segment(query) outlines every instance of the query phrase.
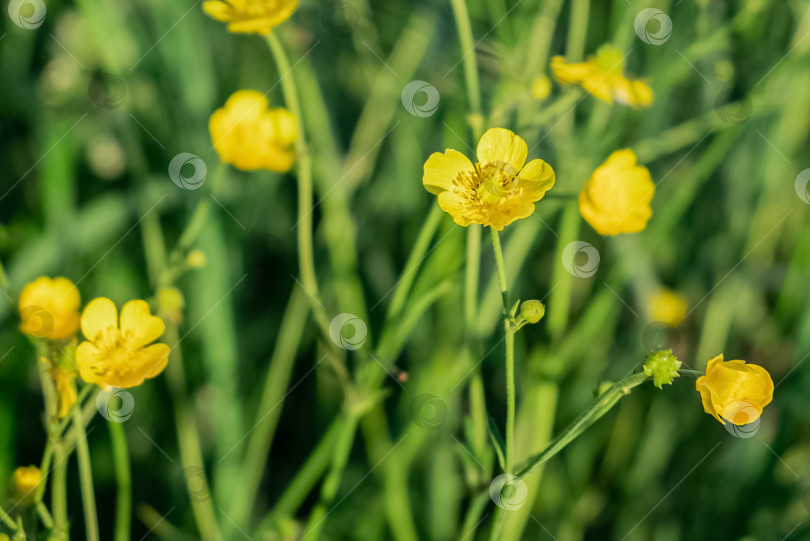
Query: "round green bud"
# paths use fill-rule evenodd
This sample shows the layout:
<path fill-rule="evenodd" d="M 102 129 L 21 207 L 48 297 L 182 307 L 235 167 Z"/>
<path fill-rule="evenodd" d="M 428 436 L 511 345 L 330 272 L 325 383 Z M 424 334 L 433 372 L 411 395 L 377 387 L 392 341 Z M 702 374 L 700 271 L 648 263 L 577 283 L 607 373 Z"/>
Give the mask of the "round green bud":
<path fill-rule="evenodd" d="M 653 384 L 661 390 L 663 384 L 671 384 L 674 379 L 679 376 L 678 371 L 682 364 L 672 353 L 671 349 L 654 352 L 648 355 L 643 368 L 645 375 L 653 377 Z"/>
<path fill-rule="evenodd" d="M 520 316 L 530 323 L 536 323 L 545 315 L 545 307 L 539 300 L 527 300 L 522 303 L 520 307 Z"/>

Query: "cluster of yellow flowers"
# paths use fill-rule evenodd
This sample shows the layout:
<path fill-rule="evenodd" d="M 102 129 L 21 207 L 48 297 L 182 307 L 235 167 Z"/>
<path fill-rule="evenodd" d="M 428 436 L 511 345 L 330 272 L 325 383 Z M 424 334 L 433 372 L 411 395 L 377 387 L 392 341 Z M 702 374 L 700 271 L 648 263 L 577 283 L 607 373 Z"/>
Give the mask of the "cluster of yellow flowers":
<path fill-rule="evenodd" d="M 77 374 L 86 382 L 105 387 L 129 388 L 141 384 L 145 378 L 153 378 L 162 372 L 168 362 L 169 348 L 166 344 L 151 344 L 161 336 L 166 326 L 160 317 L 151 315 L 148 304 L 142 300 L 133 300 L 124 305 L 119 314 L 114 302 L 104 297 L 93 299 L 79 315 L 80 297 L 77 287 L 67 278 L 41 277 L 22 288 L 19 303 L 21 317 L 20 330 L 35 339 L 66 343 L 75 341 L 75 335 L 80 326 L 85 339 L 76 349 L 74 365 L 69 362 L 52 363 L 51 370 L 60 399 L 58 417 L 64 417 L 77 398 L 73 380 Z M 45 357 L 42 362 L 51 362 Z"/>

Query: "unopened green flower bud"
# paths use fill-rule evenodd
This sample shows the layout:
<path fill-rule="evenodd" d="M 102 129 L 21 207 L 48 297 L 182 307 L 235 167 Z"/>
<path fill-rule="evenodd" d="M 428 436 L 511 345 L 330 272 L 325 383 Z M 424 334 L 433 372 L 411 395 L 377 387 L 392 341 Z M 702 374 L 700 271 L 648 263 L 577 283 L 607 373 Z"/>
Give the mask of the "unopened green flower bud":
<path fill-rule="evenodd" d="M 672 353 L 671 349 L 654 352 L 647 356 L 643 369 L 645 375 L 653 377 L 653 384 L 661 390 L 663 384 L 671 384 L 674 379 L 679 376 L 678 371 L 682 364 Z"/>
<path fill-rule="evenodd" d="M 520 316 L 530 323 L 536 323 L 545 315 L 545 307 L 539 300 L 527 300 L 522 303 L 520 309 Z"/>

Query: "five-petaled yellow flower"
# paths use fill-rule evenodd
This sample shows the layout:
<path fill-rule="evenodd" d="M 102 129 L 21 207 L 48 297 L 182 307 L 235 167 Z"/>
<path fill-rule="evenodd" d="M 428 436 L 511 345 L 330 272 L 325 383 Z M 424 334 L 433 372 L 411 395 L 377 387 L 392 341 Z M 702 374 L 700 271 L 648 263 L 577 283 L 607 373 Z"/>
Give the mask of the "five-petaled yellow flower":
<path fill-rule="evenodd" d="M 573 63 L 567 63 L 564 57 L 558 56 L 552 57 L 551 68 L 555 78 L 560 84 L 580 84 L 585 90 L 601 100 L 610 104 L 615 102 L 636 107 L 650 107 L 653 100 L 653 92 L 649 85 L 643 80 L 631 80 L 623 75 L 623 57 L 620 50 L 611 45 L 604 45 L 598 51 L 596 56 L 589 56 L 585 62 Z"/>
<path fill-rule="evenodd" d="M 153 378 L 162 372 L 168 362 L 169 346 L 160 343 L 148 345 L 161 336 L 166 326 L 160 317 L 151 315 L 148 305 L 144 300 L 134 300 L 124 304 L 120 314 L 120 325 L 115 304 L 109 298 L 95 298 L 85 308 L 81 317 L 81 329 L 87 340 L 79 345 L 76 352 L 76 359 L 81 377 L 88 383 L 123 388 L 127 388 L 139 385 L 147 378 Z"/>
<path fill-rule="evenodd" d="M 528 151 L 526 142 L 509 130 L 502 128 L 491 128 L 482 136 L 477 149 L 478 162 L 474 165 L 464 154 L 451 149 L 431 155 L 424 165 L 423 185 L 430 192 L 438 195 L 438 202 L 441 208 L 452 216 L 455 222 L 462 226 L 477 223 L 499 230 L 516 220 L 531 215 L 534 211 L 535 205 L 554 184 L 556 176 L 550 165 L 538 158 L 526 163 Z"/>
<path fill-rule="evenodd" d="M 277 172 L 287 172 L 291 167 L 295 157 L 292 147 L 297 137 L 297 130 L 295 118 L 289 111 L 281 107 L 269 109 L 269 101 L 265 95 L 255 90 L 240 90 L 230 96 L 223 107 L 215 111 L 211 116 L 209 122 L 209 131 L 215 148 L 223 162 L 231 164 L 244 171 L 251 171 L 264 169 Z"/>
<path fill-rule="evenodd" d="M 63 277 L 51 278 L 42 276 L 24 287 L 20 295 L 19 304 L 21 319 L 20 328 L 22 332 L 31 336 L 53 340 L 64 340 L 74 335 L 79 328 L 79 316 L 80 294 L 73 282 Z"/>
<path fill-rule="evenodd" d="M 635 233 L 643 230 L 652 214 L 650 204 L 656 188 L 646 167 L 638 165 L 635 153 L 629 149 L 623 149 L 612 153 L 605 162 L 595 170 L 579 196 L 579 205 L 582 216 L 599 234 L 612 236 L 622 233 Z"/>
<path fill-rule="evenodd" d="M 210 16 L 219 21 L 228 23 L 228 31 L 235 33 L 251 33 L 266 35 L 276 26 L 288 19 L 298 6 L 298 0 L 208 0 L 203 3 L 203 10 Z"/>
<path fill-rule="evenodd" d="M 649 312 L 650 316 L 653 321 L 661 322 L 672 327 L 676 327 L 680 325 L 686 315 L 688 307 L 687 298 L 683 295 L 665 288 L 660 288 L 653 296 L 650 301 L 649 308 Z"/>
<path fill-rule="evenodd" d="M 723 355 L 721 354 L 708 361 L 705 375 L 698 378 L 695 389 L 700 392 L 705 412 L 712 415 L 723 424 L 727 421 L 737 425 L 744 425 L 757 420 L 761 415 L 764 407 L 770 403 L 773 397 L 774 385 L 769 373 L 760 366 L 746 363 L 740 359 L 723 362 Z"/>
<path fill-rule="evenodd" d="M 14 487 L 17 498 L 19 498 L 18 504 L 23 505 L 28 505 L 34 501 L 36 491 L 41 481 L 41 471 L 35 466 L 27 466 L 25 467 L 18 467 L 14 472 L 13 479 Z"/>

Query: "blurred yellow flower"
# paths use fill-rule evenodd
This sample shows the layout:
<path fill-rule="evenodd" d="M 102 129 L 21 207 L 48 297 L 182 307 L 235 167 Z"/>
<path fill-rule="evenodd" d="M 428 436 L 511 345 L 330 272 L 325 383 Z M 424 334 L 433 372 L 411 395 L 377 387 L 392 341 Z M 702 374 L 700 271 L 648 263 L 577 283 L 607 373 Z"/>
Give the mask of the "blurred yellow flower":
<path fill-rule="evenodd" d="M 31 466 L 19 467 L 14 471 L 13 479 L 14 487 L 17 498 L 19 498 L 18 504 L 23 505 L 28 505 L 34 501 L 36 491 L 41 481 L 41 473 L 38 467 Z"/>
<path fill-rule="evenodd" d="M 210 16 L 219 21 L 228 23 L 228 31 L 235 33 L 252 33 L 266 35 L 276 26 L 287 20 L 298 7 L 298 0 L 208 0 L 203 3 L 203 10 Z"/>
<path fill-rule="evenodd" d="M 149 344 L 159 338 L 165 329 L 165 324 L 160 317 L 151 315 L 148 305 L 144 300 L 134 300 L 125 304 L 121 310 L 119 327 L 117 308 L 111 300 L 103 297 L 94 299 L 85 308 L 81 317 L 82 332 L 88 341 L 82 342 L 77 349 L 76 358 L 80 375 L 86 382 L 106 386 L 127 388 L 139 385 L 147 378 L 152 378 L 161 373 L 167 364 L 170 347 L 164 344 Z"/>
<path fill-rule="evenodd" d="M 649 307 L 649 312 L 650 316 L 653 321 L 661 322 L 672 327 L 676 327 L 680 325 L 686 315 L 688 306 L 687 300 L 685 296 L 676 292 L 661 287 L 651 299 Z"/>
<path fill-rule="evenodd" d="M 58 396 L 58 401 L 57 418 L 60 419 L 66 417 L 71 408 L 77 399 L 77 394 L 73 382 L 75 378 L 75 374 L 72 370 L 61 368 L 55 368 L 52 372 Z M 44 358 L 43 361 L 48 362 Z"/>
<path fill-rule="evenodd" d="M 424 164 L 423 186 L 430 192 L 437 195 L 439 206 L 453 217 L 454 221 L 461 226 L 477 223 L 499 230 L 516 220 L 530 215 L 534 212 L 535 204 L 555 183 L 555 173 L 544 160 L 536 159 L 526 163 L 528 148 L 524 140 L 509 130 L 501 128 L 491 128 L 482 136 L 477 149 L 478 162 L 474 165 L 465 155 L 452 149 L 432 154 Z"/>
<path fill-rule="evenodd" d="M 624 62 L 622 53 L 619 49 L 611 45 L 603 45 L 597 52 L 597 56 L 589 56 L 585 62 L 573 63 L 567 63 L 563 56 L 552 57 L 551 68 L 555 78 L 560 84 L 579 84 L 588 92 L 597 98 L 610 104 L 615 102 L 636 107 L 650 107 L 653 100 L 653 91 L 645 81 L 639 80 L 631 80 L 623 75 Z"/>
<path fill-rule="evenodd" d="M 549 96 L 551 89 L 551 80 L 545 75 L 541 75 L 533 79 L 532 86 L 532 94 L 533 98 L 540 101 L 545 100 Z"/>
<path fill-rule="evenodd" d="M 19 303 L 21 318 L 20 328 L 22 332 L 31 336 L 53 340 L 63 340 L 71 337 L 79 328 L 79 316 L 80 294 L 73 282 L 63 277 L 51 278 L 43 276 L 26 285 L 20 294 Z"/>
<path fill-rule="evenodd" d="M 636 156 L 631 149 L 614 151 L 604 163 L 595 170 L 579 196 L 579 205 L 582 216 L 599 234 L 614 236 L 621 233 L 635 233 L 643 230 L 652 214 L 650 203 L 654 197 L 655 187 L 647 168 L 636 163 Z"/>
<path fill-rule="evenodd" d="M 277 172 L 287 172 L 292 166 L 295 156 L 292 146 L 297 137 L 296 119 L 287 109 L 279 108 L 268 109 L 269 102 L 265 95 L 255 90 L 240 90 L 230 96 L 223 107 L 215 111 L 211 116 L 209 122 L 209 129 L 213 144 L 223 162 L 231 164 L 244 171 L 251 171 L 264 169 Z"/>
<path fill-rule="evenodd" d="M 695 389 L 700 392 L 705 412 L 712 415 L 720 422 L 728 421 L 736 425 L 744 425 L 759 419 L 764 407 L 770 403 L 773 397 L 774 385 L 769 373 L 760 366 L 746 363 L 740 359 L 723 362 L 723 355 L 721 354 L 708 361 L 705 375 L 698 378 Z"/>

